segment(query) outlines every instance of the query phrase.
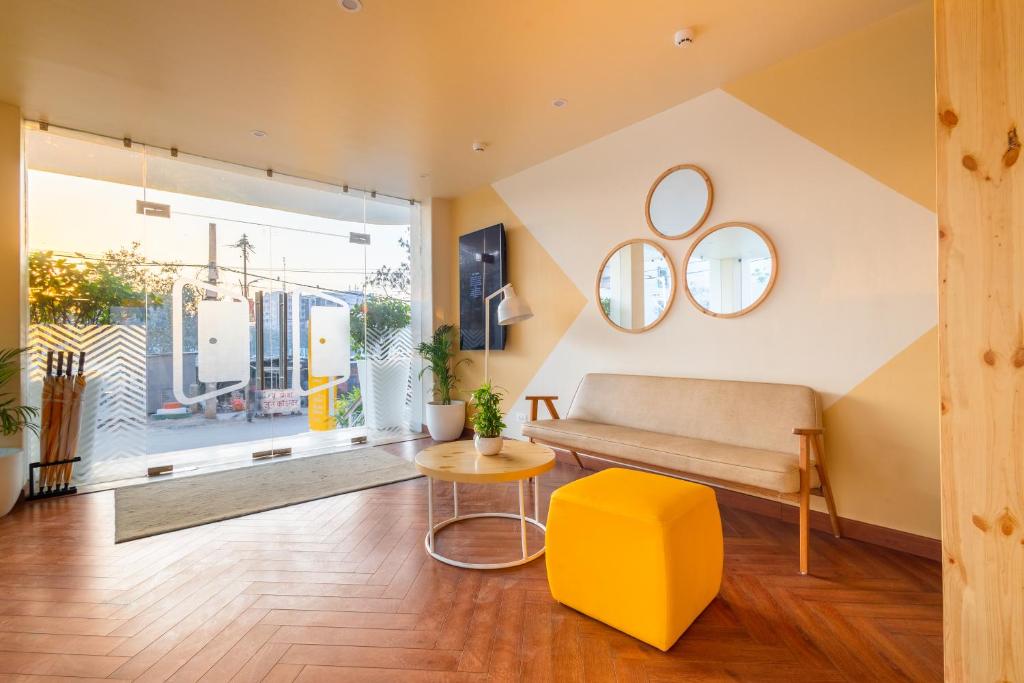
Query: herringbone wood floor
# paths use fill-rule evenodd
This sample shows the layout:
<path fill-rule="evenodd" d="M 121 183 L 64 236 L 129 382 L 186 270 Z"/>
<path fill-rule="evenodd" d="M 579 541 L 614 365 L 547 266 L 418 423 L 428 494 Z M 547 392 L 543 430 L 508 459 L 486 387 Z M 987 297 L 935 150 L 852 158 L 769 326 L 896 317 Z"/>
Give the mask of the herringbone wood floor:
<path fill-rule="evenodd" d="M 420 479 L 113 546 L 113 495 L 108 492 L 22 505 L 0 525 L 0 680 L 56 680 L 67 677 L 162 681 L 426 681 L 441 680 L 666 681 L 670 680 L 831 681 L 939 680 L 941 676 L 940 565 L 886 549 L 816 533 L 812 543 L 812 577 L 796 576 L 796 527 L 755 514 L 722 507 L 726 539 L 726 574 L 720 595 L 669 653 L 660 652 L 552 601 L 547 590 L 543 561 L 497 573 L 461 570 L 430 560 L 423 551 L 425 481 Z M 438 544 L 449 554 L 478 558 L 515 556 L 518 529 L 512 520 L 478 520 L 472 528 L 443 531 Z M 513 486 L 460 487 L 461 507 L 516 506 Z M 542 479 L 543 506 L 551 490 L 585 472 L 563 463 Z M 389 447 L 407 457 L 430 442 L 425 440 Z M 450 490 L 438 486 L 443 508 L 450 506 Z"/>

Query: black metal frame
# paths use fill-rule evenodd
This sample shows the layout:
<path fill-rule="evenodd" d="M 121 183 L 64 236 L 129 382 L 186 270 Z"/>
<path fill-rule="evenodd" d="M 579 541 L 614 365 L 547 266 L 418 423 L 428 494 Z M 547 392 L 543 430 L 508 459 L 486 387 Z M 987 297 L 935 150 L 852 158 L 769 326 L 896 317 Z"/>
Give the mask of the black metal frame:
<path fill-rule="evenodd" d="M 73 457 L 75 458 L 64 460 L 60 460 L 47 463 L 42 463 L 38 462 L 30 463 L 29 478 L 29 490 L 26 499 L 31 500 L 68 495 L 77 493 L 77 488 L 66 483 L 62 486 L 52 487 L 48 487 L 44 492 L 41 485 L 41 477 L 40 480 L 40 489 L 37 493 L 34 473 L 36 469 L 39 469 L 56 466 L 61 466 L 81 461 L 81 457 Z"/>

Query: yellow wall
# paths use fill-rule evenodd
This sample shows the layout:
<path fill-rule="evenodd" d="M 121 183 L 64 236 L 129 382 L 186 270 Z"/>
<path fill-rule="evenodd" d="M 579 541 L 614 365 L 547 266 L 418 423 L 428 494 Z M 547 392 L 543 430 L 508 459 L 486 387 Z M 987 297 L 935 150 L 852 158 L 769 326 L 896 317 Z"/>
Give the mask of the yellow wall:
<path fill-rule="evenodd" d="M 22 140 L 20 111 L 17 107 L 0 102 L 0 349 L 17 348 L 21 343 L 22 279 L 23 275 L 22 258 Z M 21 446 L 21 436 L 0 438 L 0 446 Z M 20 387 L 15 380 L 2 389 L 20 396 Z"/>
<path fill-rule="evenodd" d="M 421 209 L 421 220 L 425 226 L 429 225 L 431 245 L 430 258 L 432 279 L 431 286 L 432 313 L 430 331 L 449 319 L 449 310 L 451 298 L 451 271 L 453 266 L 450 247 L 452 242 L 451 227 L 451 200 L 440 198 L 431 198 L 423 203 Z M 457 261 L 454 266 L 457 270 Z"/>
<path fill-rule="evenodd" d="M 899 519 L 901 530 L 935 538 L 940 536 L 939 444 L 939 401 L 937 328 L 933 328 L 825 410 L 824 421 L 829 471 L 837 500 L 842 500 L 843 516 L 883 526 L 889 525 L 893 519 Z M 890 486 L 892 481 L 901 482 L 899 487 Z"/>
<path fill-rule="evenodd" d="M 744 77 L 726 86 L 725 90 L 803 136 L 926 207 L 935 209 L 935 177 L 933 25 L 930 1 L 925 1 L 831 42 Z"/>
<path fill-rule="evenodd" d="M 459 297 L 458 264 L 458 236 L 498 223 L 505 224 L 508 246 L 509 280 L 521 297 L 531 304 L 535 317 L 508 328 L 505 350 L 490 353 L 490 373 L 493 384 L 505 393 L 505 411 L 521 393 L 586 303 L 586 299 L 494 190 L 487 186 L 451 201 L 451 241 L 449 245 L 450 281 L 449 309 L 445 312 L 449 322 L 458 325 Z M 483 382 L 483 351 L 459 353 L 459 358 L 469 358 L 472 363 L 463 365 L 459 370 L 461 399 Z"/>
<path fill-rule="evenodd" d="M 922 2 L 875 24 L 743 78 L 725 87 L 730 94 L 924 207 L 934 210 L 934 174 L 932 23 L 929 2 Z M 827 447 L 840 513 L 847 517 L 930 537 L 939 538 L 937 367 L 936 335 L 934 328 L 891 358 L 879 358 L 877 369 L 826 409 Z M 503 220 L 509 230 L 511 281 L 533 301 L 568 302 L 547 324 L 537 319 L 512 330 L 508 352 L 493 356 L 491 375 L 515 397 L 546 359 L 581 307 L 589 303 L 504 203 L 489 187 L 452 200 L 453 236 Z M 478 365 L 463 374 L 468 389 L 480 378 L 480 354 L 472 354 Z M 453 268 L 451 311 L 458 311 L 458 281 Z M 623 225 L 622 239 L 636 236 L 634 226 Z M 935 249 L 929 237 L 921 236 L 921 249 Z"/>

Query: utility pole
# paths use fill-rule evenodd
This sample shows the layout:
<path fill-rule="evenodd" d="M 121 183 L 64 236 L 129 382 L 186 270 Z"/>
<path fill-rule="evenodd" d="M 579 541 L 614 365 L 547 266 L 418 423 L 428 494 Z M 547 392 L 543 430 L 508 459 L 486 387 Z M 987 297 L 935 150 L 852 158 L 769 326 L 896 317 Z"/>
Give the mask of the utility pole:
<path fill-rule="evenodd" d="M 217 244 L 216 237 L 217 229 L 215 223 L 208 223 L 208 272 L 207 279 L 208 283 L 215 285 L 218 283 L 217 253 Z M 205 299 L 216 299 L 217 295 L 215 290 L 207 289 Z"/>
<path fill-rule="evenodd" d="M 218 281 L 217 252 L 217 228 L 215 223 L 209 223 L 208 228 L 208 274 L 207 279 L 209 284 L 216 285 Z M 204 416 L 208 419 L 216 419 L 217 413 L 217 400 L 215 396 L 214 398 L 207 399 L 204 406 Z M 205 298 L 208 300 L 216 300 L 217 296 L 217 291 L 207 288 Z M 204 392 L 216 387 L 216 384 L 212 387 L 205 387 Z"/>
<path fill-rule="evenodd" d="M 243 262 L 243 296 L 248 299 L 248 287 L 247 264 L 250 257 L 254 254 L 255 250 L 254 246 L 244 232 L 240 239 L 229 246 L 240 249 Z"/>
<path fill-rule="evenodd" d="M 263 305 L 254 305 L 249 299 L 247 264 L 250 257 L 255 251 L 253 244 L 249 241 L 247 234 L 243 233 L 239 240 L 230 246 L 240 250 L 243 262 L 243 270 L 242 291 L 251 312 L 256 326 L 258 357 L 257 363 L 262 363 L 262 319 L 261 314 Z M 248 422 L 252 422 L 255 411 L 256 399 L 252 376 L 251 375 L 245 389 L 246 418 Z M 262 377 L 262 368 L 257 367 L 256 373 L 257 377 Z M 262 293 L 257 293 L 258 298 L 262 299 Z"/>

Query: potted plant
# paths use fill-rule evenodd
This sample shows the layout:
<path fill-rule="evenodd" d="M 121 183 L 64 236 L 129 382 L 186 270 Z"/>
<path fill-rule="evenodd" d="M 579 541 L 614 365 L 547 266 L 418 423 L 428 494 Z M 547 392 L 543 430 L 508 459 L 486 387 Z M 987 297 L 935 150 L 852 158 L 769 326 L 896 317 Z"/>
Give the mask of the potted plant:
<path fill-rule="evenodd" d="M 0 448 L 0 516 L 6 515 L 16 503 L 24 484 L 22 454 L 22 448 Z M 14 405 L 14 398 L 7 392 L 1 392 L 0 397 L 0 432 L 5 436 L 16 435 L 26 428 L 38 434 L 38 425 L 33 421 L 38 413 L 36 408 L 28 406 Z M 10 349 L 0 351 L 0 388 L 19 375 L 20 369 L 19 359 L 24 349 Z"/>
<path fill-rule="evenodd" d="M 493 389 L 490 382 L 486 382 L 472 393 L 472 403 L 475 409 L 471 419 L 474 429 L 474 444 L 479 454 L 488 456 L 497 454 L 502 450 L 503 440 L 501 436 L 502 431 L 506 426 L 502 420 L 501 403 L 503 397 L 501 393 Z"/>
<path fill-rule="evenodd" d="M 455 327 L 449 324 L 443 324 L 437 328 L 429 341 L 424 341 L 417 346 L 416 351 L 426 363 L 419 373 L 420 378 L 429 370 L 433 376 L 433 392 L 435 400 L 428 403 L 425 408 L 425 419 L 429 433 L 434 441 L 451 441 L 460 438 L 465 425 L 465 401 L 452 399 L 452 394 L 457 383 L 456 368 L 469 359 L 463 359 L 453 365 L 452 361 L 454 354 L 453 342 Z"/>

